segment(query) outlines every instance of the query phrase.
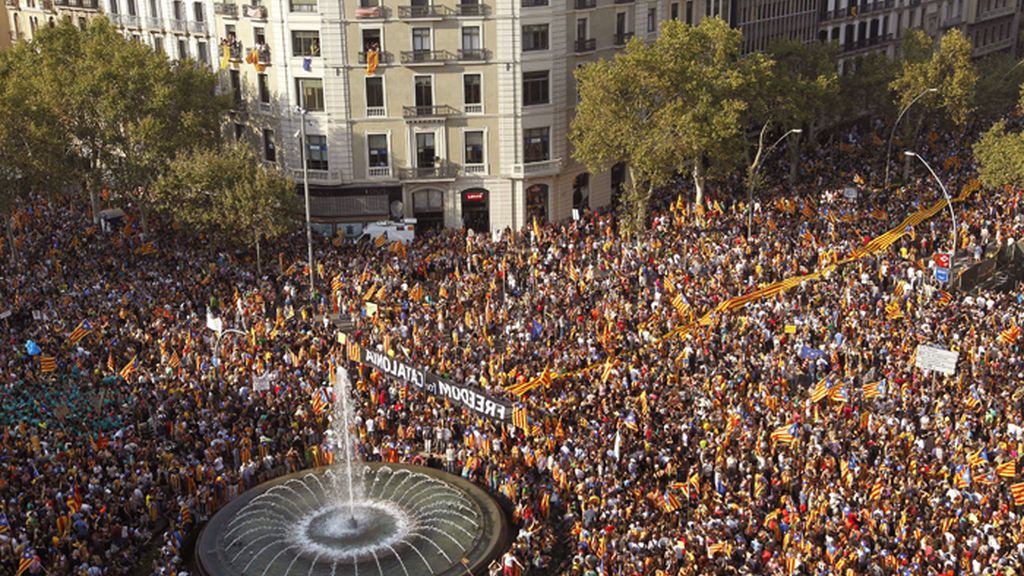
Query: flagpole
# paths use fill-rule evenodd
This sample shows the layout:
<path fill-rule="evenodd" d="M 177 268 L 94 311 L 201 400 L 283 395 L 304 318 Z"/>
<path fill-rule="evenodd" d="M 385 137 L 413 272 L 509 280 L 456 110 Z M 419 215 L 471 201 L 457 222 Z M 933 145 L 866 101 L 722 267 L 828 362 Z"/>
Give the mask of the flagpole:
<path fill-rule="evenodd" d="M 299 106 L 298 111 L 300 115 L 300 157 L 302 164 L 302 171 L 305 207 L 306 232 L 307 242 L 310 295 L 311 297 L 315 294 L 313 253 L 311 227 L 310 206 L 307 161 L 307 150 L 305 126 L 305 122 L 307 111 L 303 108 Z"/>

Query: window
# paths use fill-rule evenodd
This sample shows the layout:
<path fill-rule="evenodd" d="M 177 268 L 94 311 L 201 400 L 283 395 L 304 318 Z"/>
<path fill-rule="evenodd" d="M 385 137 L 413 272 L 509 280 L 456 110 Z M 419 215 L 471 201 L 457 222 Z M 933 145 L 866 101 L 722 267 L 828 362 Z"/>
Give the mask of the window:
<path fill-rule="evenodd" d="M 156 0 L 149 0 L 149 16 L 154 18 L 158 16 L 158 10 Z"/>
<path fill-rule="evenodd" d="M 268 162 L 276 162 L 276 147 L 274 141 L 274 131 L 266 127 L 263 132 L 264 159 Z"/>
<path fill-rule="evenodd" d="M 183 4 L 181 0 L 175 0 L 172 4 L 172 12 L 174 20 L 184 20 L 184 13 Z"/>
<path fill-rule="evenodd" d="M 361 31 L 362 35 L 362 43 L 363 51 L 367 52 L 371 50 L 379 50 L 381 46 L 381 30 L 378 28 L 374 28 L 370 29 L 364 29 Z"/>
<path fill-rule="evenodd" d="M 240 70 L 230 70 L 230 85 L 234 103 L 239 105 L 242 101 L 242 91 L 240 77 Z"/>
<path fill-rule="evenodd" d="M 371 168 L 385 168 L 389 166 L 389 155 L 388 138 L 386 134 L 367 134 L 368 158 L 368 166 Z"/>
<path fill-rule="evenodd" d="M 117 0 L 111 0 L 110 3 L 110 13 L 115 15 L 119 13 L 118 3 Z"/>
<path fill-rule="evenodd" d="M 670 15 L 671 19 L 675 20 L 679 20 L 679 2 L 673 2 L 670 6 Z"/>
<path fill-rule="evenodd" d="M 204 14 L 203 5 L 201 2 L 194 2 L 193 7 L 194 14 L 194 18 L 196 22 L 205 22 Z"/>
<path fill-rule="evenodd" d="M 578 18 L 576 28 L 576 38 L 577 42 L 584 41 L 588 39 L 588 18 Z"/>
<path fill-rule="evenodd" d="M 480 27 L 476 26 L 470 27 L 462 27 L 462 49 L 468 51 L 476 51 L 482 49 Z"/>
<path fill-rule="evenodd" d="M 384 82 L 382 77 L 368 77 L 365 79 L 366 99 L 367 117 L 385 116 L 385 105 Z"/>
<path fill-rule="evenodd" d="M 479 165 L 484 164 L 484 131 L 466 131 L 464 134 L 464 163 L 468 165 Z"/>
<path fill-rule="evenodd" d="M 656 32 L 657 28 L 657 8 L 649 8 L 647 12 L 647 32 L 650 33 Z"/>
<path fill-rule="evenodd" d="M 428 51 L 432 49 L 431 42 L 431 28 L 412 28 L 412 47 L 414 51 Z"/>
<path fill-rule="evenodd" d="M 135 0 L 127 0 L 127 9 L 128 15 L 133 16 L 137 15 Z"/>
<path fill-rule="evenodd" d="M 433 107 L 433 99 L 432 76 L 423 76 L 414 76 L 414 93 L 415 105 L 418 107 Z"/>
<path fill-rule="evenodd" d="M 154 36 L 153 39 L 155 52 L 159 54 L 164 54 L 163 41 L 162 37 L 158 36 Z"/>
<path fill-rule="evenodd" d="M 482 98 L 482 78 L 480 74 L 467 74 L 463 76 L 465 113 L 483 113 Z"/>
<path fill-rule="evenodd" d="M 263 73 L 258 75 L 258 87 L 260 104 L 270 104 L 270 93 L 268 75 Z"/>
<path fill-rule="evenodd" d="M 188 58 L 189 56 L 187 41 L 183 39 L 179 39 L 177 43 L 178 45 L 178 53 L 179 59 L 183 60 Z"/>
<path fill-rule="evenodd" d="M 549 71 L 545 71 L 527 72 L 523 73 L 523 106 L 540 105 L 549 103 Z"/>
<path fill-rule="evenodd" d="M 616 36 L 621 37 L 627 32 L 627 14 L 624 12 L 618 12 L 616 15 L 616 25 L 615 29 L 616 33 Z"/>
<path fill-rule="evenodd" d="M 244 137 L 245 131 L 245 124 L 234 123 L 234 127 L 235 141 L 242 141 Z"/>
<path fill-rule="evenodd" d="M 293 55 L 296 56 L 308 57 L 319 56 L 320 52 L 319 43 L 319 31 L 292 31 L 292 38 Z"/>
<path fill-rule="evenodd" d="M 686 0 L 686 6 L 685 19 L 686 23 L 692 25 L 693 23 L 693 0 Z"/>
<path fill-rule="evenodd" d="M 86 30 L 88 25 L 87 20 L 85 17 L 79 17 L 78 20 L 78 26 L 81 31 L 85 31 Z"/>
<path fill-rule="evenodd" d="M 524 129 L 524 163 L 542 162 L 549 160 L 549 127 Z"/>
<path fill-rule="evenodd" d="M 265 31 L 264 27 L 253 27 L 254 40 L 257 45 L 262 45 L 266 44 Z"/>
<path fill-rule="evenodd" d="M 421 132 L 415 134 L 416 154 L 416 167 L 421 168 L 435 168 L 440 160 L 436 153 L 435 140 L 435 132 Z"/>
<path fill-rule="evenodd" d="M 523 51 L 544 50 L 548 50 L 548 33 L 549 27 L 546 23 L 539 25 L 524 25 L 522 30 L 523 40 Z"/>
<path fill-rule="evenodd" d="M 324 111 L 324 102 L 323 83 L 321 79 L 317 78 L 300 78 L 296 80 L 299 99 L 299 105 L 309 112 L 317 112 Z"/>
<path fill-rule="evenodd" d="M 307 168 L 311 170 L 328 170 L 328 166 L 327 145 L 326 136 L 320 135 L 307 135 Z"/>
<path fill-rule="evenodd" d="M 209 62 L 207 48 L 207 43 L 203 41 L 197 42 L 197 58 L 199 62 L 206 64 Z"/>

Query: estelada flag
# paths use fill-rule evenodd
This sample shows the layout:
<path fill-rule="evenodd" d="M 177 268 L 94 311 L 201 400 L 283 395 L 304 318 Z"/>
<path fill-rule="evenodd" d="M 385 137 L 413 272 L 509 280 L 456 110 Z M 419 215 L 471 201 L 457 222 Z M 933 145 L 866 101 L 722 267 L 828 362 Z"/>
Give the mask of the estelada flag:
<path fill-rule="evenodd" d="M 135 367 L 136 357 L 134 356 L 122 369 L 119 373 L 121 378 L 127 380 L 131 373 L 135 371 Z"/>

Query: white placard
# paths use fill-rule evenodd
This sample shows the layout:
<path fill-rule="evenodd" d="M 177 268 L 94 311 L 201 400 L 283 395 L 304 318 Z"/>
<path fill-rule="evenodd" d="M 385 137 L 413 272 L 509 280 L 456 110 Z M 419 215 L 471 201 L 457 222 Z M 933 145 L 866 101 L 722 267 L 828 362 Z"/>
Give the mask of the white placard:
<path fill-rule="evenodd" d="M 953 352 L 945 349 L 921 344 L 917 347 L 915 366 L 924 370 L 933 370 L 946 375 L 953 375 L 956 371 L 956 366 L 960 352 Z"/>
<path fill-rule="evenodd" d="M 0 312 L 0 320 L 5 319 L 11 316 L 12 314 L 12 310 L 5 310 L 7 311 Z"/>
<path fill-rule="evenodd" d="M 268 391 L 270 388 L 270 381 L 271 379 L 269 373 L 254 377 L 253 382 L 253 391 Z"/>

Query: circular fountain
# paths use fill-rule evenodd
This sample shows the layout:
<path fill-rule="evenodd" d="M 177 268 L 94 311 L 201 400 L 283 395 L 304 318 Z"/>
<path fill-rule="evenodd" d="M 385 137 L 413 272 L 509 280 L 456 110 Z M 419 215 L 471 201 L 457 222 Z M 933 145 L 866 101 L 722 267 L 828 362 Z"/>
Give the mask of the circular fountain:
<path fill-rule="evenodd" d="M 195 548 L 199 572 L 211 576 L 385 576 L 456 575 L 479 574 L 507 545 L 507 528 L 500 508 L 484 490 L 461 478 L 432 469 L 403 465 L 362 464 L 359 481 L 364 494 L 352 507 L 334 498 L 335 487 L 344 476 L 344 464 L 285 475 L 245 492 L 214 515 L 201 534 Z"/>
<path fill-rule="evenodd" d="M 365 464 L 357 461 L 350 428 L 353 416 L 349 403 L 350 384 L 346 371 L 338 369 L 331 435 L 340 464 L 298 472 L 268 481 L 240 495 L 215 514 L 201 532 L 195 550 L 197 572 L 207 576 L 459 576 L 482 574 L 508 543 L 507 527 L 500 506 L 483 490 L 465 479 L 427 468 L 395 464 Z"/>

